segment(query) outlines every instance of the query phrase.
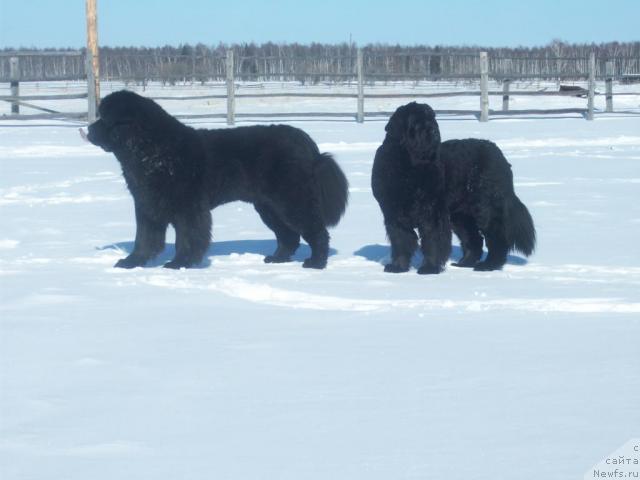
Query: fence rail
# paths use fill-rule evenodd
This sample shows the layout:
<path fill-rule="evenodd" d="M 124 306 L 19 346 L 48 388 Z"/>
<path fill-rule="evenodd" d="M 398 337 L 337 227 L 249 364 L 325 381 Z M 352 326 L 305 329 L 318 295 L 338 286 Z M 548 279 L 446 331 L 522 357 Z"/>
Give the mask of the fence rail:
<path fill-rule="evenodd" d="M 621 62 L 615 59 L 605 62 L 595 58 L 593 52 L 588 59 L 544 58 L 550 64 L 565 65 L 572 62 L 587 66 L 587 74 L 577 74 L 574 68 L 571 73 L 559 71 L 552 76 L 556 79 L 570 78 L 588 81 L 587 89 L 563 91 L 511 91 L 512 81 L 541 77 L 528 74 L 507 71 L 513 59 L 505 58 L 491 58 L 484 51 L 477 55 L 459 54 L 450 56 L 457 61 L 462 59 L 477 71 L 472 74 L 453 73 L 450 78 L 480 80 L 480 90 L 425 93 L 366 93 L 365 88 L 376 80 L 442 79 L 444 75 L 426 72 L 397 74 L 376 71 L 376 58 L 386 61 L 412 61 L 417 55 L 398 54 L 394 56 L 368 55 L 360 48 L 355 55 L 309 59 L 307 63 L 320 62 L 346 62 L 350 71 L 342 73 L 320 73 L 309 70 L 301 72 L 273 72 L 274 77 L 303 79 L 311 77 L 341 78 L 356 84 L 358 93 L 302 93 L 298 92 L 260 93 L 237 93 L 236 81 L 264 77 L 264 73 L 246 73 L 246 64 L 267 58 L 244 56 L 235 57 L 233 49 L 228 51 L 226 57 L 216 57 L 217 67 L 223 71 L 226 84 L 226 93 L 205 95 L 172 97 L 158 95 L 155 100 L 194 100 L 227 99 L 227 112 L 219 114 L 182 115 L 181 118 L 226 118 L 228 124 L 233 125 L 236 118 L 328 117 L 355 118 L 360 123 L 367 117 L 387 115 L 393 112 L 365 112 L 365 99 L 418 99 L 469 96 L 479 96 L 480 102 L 478 110 L 435 110 L 441 114 L 453 114 L 476 115 L 480 121 L 486 121 L 492 116 L 536 113 L 541 114 L 575 113 L 584 115 L 588 120 L 593 119 L 595 91 L 595 79 L 600 77 L 605 80 L 606 112 L 613 112 L 613 97 L 620 95 L 640 95 L 640 93 L 613 93 L 613 83 Z M 13 56 L 0 51 L 0 61 L 8 59 L 11 95 L 0 95 L 0 100 L 11 103 L 11 114 L 0 116 L 3 119 L 51 118 L 82 118 L 82 112 L 66 113 L 28 103 L 32 101 L 50 101 L 88 98 L 88 105 L 96 105 L 90 88 L 87 93 L 62 95 L 20 95 L 19 83 L 25 81 L 21 74 L 21 62 L 33 62 L 34 57 L 49 58 L 62 55 L 76 63 L 83 64 L 86 71 L 88 63 L 84 52 L 69 52 L 40 52 L 36 53 L 20 52 Z M 357 100 L 356 112 L 246 113 L 236 113 L 236 100 L 255 98 L 351 98 Z M 510 109 L 510 98 L 515 96 L 548 96 L 569 97 L 584 96 L 586 100 L 585 108 L 524 109 L 518 110 Z M 502 96 L 502 110 L 489 109 L 489 98 L 493 96 Z M 35 115 L 20 115 L 20 105 L 45 112 Z M 502 82 L 503 90 L 489 90 L 489 78 Z M 439 54 L 437 64 L 428 63 L 429 68 L 436 66 L 442 70 L 447 57 Z M 433 53 L 425 56 L 432 60 L 436 57 Z M 191 55 L 192 67 L 196 62 L 195 57 Z"/>

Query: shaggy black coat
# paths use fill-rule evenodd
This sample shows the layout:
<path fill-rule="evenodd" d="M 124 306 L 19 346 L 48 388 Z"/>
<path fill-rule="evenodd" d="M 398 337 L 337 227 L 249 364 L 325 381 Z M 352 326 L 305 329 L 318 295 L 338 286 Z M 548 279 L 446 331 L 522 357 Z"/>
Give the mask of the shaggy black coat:
<path fill-rule="evenodd" d="M 135 246 L 130 255 L 118 261 L 116 267 L 131 268 L 143 265 L 164 249 L 167 226 L 172 224 L 176 233 L 176 256 L 164 266 L 170 268 L 190 267 L 200 263 L 210 244 L 212 223 L 210 210 L 224 203 L 239 200 L 252 203 L 263 221 L 275 234 L 278 247 L 273 254 L 264 258 L 266 263 L 288 262 L 300 244 L 300 235 L 309 244 L 312 253 L 302 266 L 321 269 L 326 266 L 329 249 L 329 237 L 327 227 L 336 225 L 345 211 L 348 195 L 348 183 L 343 173 L 330 154 L 320 153 L 314 141 L 302 130 L 284 125 L 254 126 L 212 130 L 196 129 L 186 126 L 170 115 L 152 100 L 128 91 L 119 91 L 104 97 L 99 108 L 100 119 L 89 126 L 87 139 L 92 143 L 115 155 L 121 165 L 123 174 L 134 201 L 136 224 Z"/>
<path fill-rule="evenodd" d="M 440 147 L 440 155 L 444 162 L 446 170 L 448 202 L 453 230 L 460 240 L 464 256 L 454 265 L 461 267 L 472 267 L 476 270 L 483 271 L 501 269 L 506 262 L 509 251 L 516 250 L 527 256 L 531 255 L 535 249 L 536 233 L 532 218 L 526 207 L 515 194 L 511 167 L 500 149 L 491 141 L 476 139 L 465 139 L 444 141 Z M 488 250 L 487 257 L 482 261 L 483 236 Z"/>
<path fill-rule="evenodd" d="M 445 167 L 439 155 L 440 135 L 434 112 L 430 107 L 413 102 L 397 109 L 385 127 L 386 135 L 375 156 L 372 173 L 372 191 L 382 210 L 387 234 L 391 244 L 391 262 L 385 266 L 385 272 L 408 272 L 413 254 L 417 247 L 418 238 L 414 230 L 418 229 L 421 249 L 424 255 L 423 263 L 417 271 L 421 274 L 436 274 L 443 271 L 451 250 L 451 227 L 446 195 Z"/>
<path fill-rule="evenodd" d="M 528 256 L 535 249 L 536 233 L 531 215 L 515 194 L 511 167 L 498 147 L 488 140 L 470 139 L 441 142 L 439 130 L 433 110 L 428 105 L 412 102 L 397 109 L 386 126 L 387 135 L 375 158 L 372 175 L 373 192 L 380 205 L 391 244 L 392 261 L 384 271 L 407 271 L 417 244 L 414 228 L 419 230 L 425 261 L 418 273 L 436 273 L 443 268 L 450 250 L 451 227 L 460 240 L 464 256 L 453 266 L 472 267 L 476 270 L 494 270 L 503 268 L 510 250 L 516 250 Z M 488 252 L 486 259 L 480 262 L 484 239 Z"/>

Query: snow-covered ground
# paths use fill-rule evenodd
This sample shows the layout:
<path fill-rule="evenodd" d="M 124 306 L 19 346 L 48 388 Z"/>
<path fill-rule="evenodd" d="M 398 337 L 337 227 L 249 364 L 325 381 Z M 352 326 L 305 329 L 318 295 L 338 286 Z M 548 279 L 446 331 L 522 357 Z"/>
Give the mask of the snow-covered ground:
<path fill-rule="evenodd" d="M 383 138 L 385 121 L 293 121 L 340 161 L 352 185 L 348 214 L 332 232 L 332 254 L 325 271 L 309 271 L 300 266 L 309 249 L 303 246 L 293 264 L 263 264 L 262 257 L 274 249 L 275 240 L 249 204 L 234 203 L 214 210 L 214 240 L 203 268 L 175 272 L 158 267 L 172 256 L 173 236 L 165 253 L 151 266 L 130 271 L 111 268 L 133 246 L 134 222 L 132 203 L 113 156 L 81 141 L 75 123 L 47 121 L 0 121 L 0 478 L 4 479 L 397 479 L 401 478 L 558 479 L 578 478 L 640 430 L 640 115 L 600 114 L 592 123 L 575 116 L 504 118 L 481 124 L 471 117 L 441 118 L 442 138 L 481 137 L 497 142 L 513 165 L 517 193 L 533 214 L 539 237 L 538 251 L 528 260 L 513 254 L 502 272 L 483 273 L 450 267 L 439 276 L 384 274 L 382 266 L 390 255 L 380 213 L 369 186 L 373 153 Z M 321 99 L 257 101 L 244 107 L 250 112 L 329 109 Z M 567 106 L 572 99 L 522 97 L 523 108 Z M 477 108 L 477 97 L 430 101 L 439 108 Z M 172 113 L 201 113 L 206 103 L 166 103 Z M 370 109 L 392 109 L 403 100 L 368 102 Z M 340 111 L 355 110 L 354 99 L 333 107 Z M 639 97 L 623 97 L 631 110 L 640 107 Z M 224 124 L 198 122 L 195 126 L 221 128 Z M 67 111 L 82 110 L 68 102 Z"/>

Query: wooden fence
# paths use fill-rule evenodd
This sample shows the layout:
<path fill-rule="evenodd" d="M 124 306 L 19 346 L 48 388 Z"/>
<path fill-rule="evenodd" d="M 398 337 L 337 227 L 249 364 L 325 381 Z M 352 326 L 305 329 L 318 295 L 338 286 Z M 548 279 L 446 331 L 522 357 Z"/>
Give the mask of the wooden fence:
<path fill-rule="evenodd" d="M 20 95 L 20 82 L 29 81 L 46 81 L 48 80 L 44 74 L 40 79 L 30 78 L 24 79 L 20 72 L 20 65 L 21 59 L 30 58 L 33 54 L 26 52 L 21 52 L 9 54 L 0 51 L 0 57 L 9 57 L 10 71 L 9 79 L 10 87 L 10 96 L 0 96 L 0 101 L 10 102 L 11 106 L 11 115 L 0 115 L 0 119 L 41 119 L 50 118 L 73 119 L 87 119 L 87 111 L 81 112 L 62 112 L 36 105 L 29 102 L 36 101 L 50 101 L 76 99 L 86 99 L 89 97 L 88 93 L 55 95 Z M 60 56 L 72 58 L 83 57 L 83 53 L 79 51 L 71 51 L 67 52 L 39 52 L 37 55 L 41 57 L 56 57 Z M 28 107 L 43 113 L 26 115 L 20 113 L 20 106 Z"/>
<path fill-rule="evenodd" d="M 233 125 L 238 118 L 321 118 L 325 117 L 350 118 L 362 123 L 366 117 L 388 116 L 394 113 L 385 111 L 365 112 L 366 99 L 390 99 L 423 100 L 439 97 L 476 96 L 480 98 L 478 110 L 435 110 L 440 114 L 474 115 L 483 123 L 496 116 L 527 114 L 560 114 L 571 113 L 583 115 L 587 120 L 593 120 L 596 76 L 596 58 L 593 52 L 588 59 L 588 75 L 582 79 L 587 81 L 588 88 L 577 91 L 511 91 L 512 82 L 522 79 L 522 75 L 512 75 L 497 66 L 505 63 L 493 58 L 492 64 L 497 72 L 490 72 L 490 59 L 485 51 L 476 56 L 479 73 L 474 77 L 480 80 L 480 91 L 459 91 L 431 93 L 365 93 L 367 82 L 380 77 L 380 72 L 370 73 L 365 70 L 365 58 L 362 49 L 357 49 L 354 73 L 340 75 L 357 83 L 357 93 L 307 93 L 293 92 L 237 94 L 236 81 L 246 79 L 246 74 L 239 71 L 239 64 L 235 61 L 233 50 L 229 50 L 225 58 L 226 84 L 226 94 L 176 97 L 154 97 L 158 100 L 226 99 L 226 113 L 217 114 L 179 115 L 182 119 L 209 118 L 226 118 L 228 124 Z M 0 115 L 0 119 L 87 118 L 87 112 L 67 113 L 41 107 L 29 102 L 40 100 L 55 100 L 87 98 L 89 111 L 96 101 L 92 94 L 93 89 L 88 89 L 88 93 L 67 95 L 20 95 L 20 54 L 10 57 L 11 71 L 11 95 L 0 97 L 0 101 L 11 102 L 11 115 Z M 353 98 L 356 102 L 355 112 L 241 113 L 236 113 L 236 102 L 245 99 L 270 97 L 334 98 Z M 517 110 L 509 109 L 510 98 L 514 96 L 560 96 L 575 97 L 579 95 L 586 97 L 586 105 L 582 108 L 538 109 Z M 613 95 L 640 95 L 640 93 L 613 93 L 614 62 L 608 61 L 604 75 L 606 90 L 606 112 L 613 112 Z M 489 108 L 489 96 L 502 96 L 502 110 L 494 110 Z M 489 77 L 502 82 L 503 89 L 497 91 L 489 91 Z M 20 114 L 20 106 L 36 109 L 44 113 L 26 115 Z M 406 80 L 403 75 L 400 79 L 389 75 L 386 80 Z M 474 78 L 466 74 L 461 76 L 468 80 Z M 78 55 L 82 52 L 70 52 L 66 55 Z M 557 72 L 557 78 L 563 78 L 563 72 Z M 422 77 L 431 78 L 432 74 L 423 74 Z M 89 72 L 88 60 L 84 59 Z M 8 56 L 1 52 L 0 56 Z"/>

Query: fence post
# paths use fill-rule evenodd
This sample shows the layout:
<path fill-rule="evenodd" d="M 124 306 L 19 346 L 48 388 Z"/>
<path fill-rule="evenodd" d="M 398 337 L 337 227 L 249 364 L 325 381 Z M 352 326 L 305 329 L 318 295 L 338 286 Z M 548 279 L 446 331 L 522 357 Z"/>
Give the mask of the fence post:
<path fill-rule="evenodd" d="M 227 98 L 227 125 L 235 125 L 235 92 L 234 69 L 234 64 L 233 49 L 227 50 L 226 65 Z"/>
<path fill-rule="evenodd" d="M 93 57 L 91 51 L 87 50 L 86 52 L 85 61 L 87 80 L 88 113 L 87 115 L 89 124 L 96 121 L 98 112 L 97 103 L 98 103 L 95 85 L 93 67 Z"/>
<path fill-rule="evenodd" d="M 595 84 L 595 70 L 596 66 L 595 61 L 595 52 L 591 52 L 589 57 L 588 76 L 588 95 L 587 114 L 586 119 L 590 121 L 594 119 L 594 106 Z"/>
<path fill-rule="evenodd" d="M 613 61 L 607 61 L 606 64 L 606 76 L 605 80 L 606 88 L 606 112 L 613 112 L 613 87 L 614 69 L 615 65 Z"/>
<path fill-rule="evenodd" d="M 88 122 L 94 122 L 97 117 L 98 106 L 100 98 L 99 71 L 99 66 L 97 28 L 97 13 L 96 0 L 86 0 L 87 41 L 86 60 L 86 68 L 88 88 Z"/>
<path fill-rule="evenodd" d="M 480 104 L 480 116 L 479 120 L 482 122 L 487 122 L 489 115 L 488 81 L 488 56 L 487 52 L 480 52 L 480 75 L 481 73 L 480 82 L 481 93 Z"/>
<path fill-rule="evenodd" d="M 11 114 L 19 114 L 20 112 L 19 104 L 17 98 L 19 95 L 19 82 L 20 78 L 19 61 L 19 57 L 10 57 L 10 84 L 11 96 L 17 99 L 11 102 Z"/>
<path fill-rule="evenodd" d="M 511 80 L 509 79 L 504 79 L 503 82 L 503 96 L 502 111 L 508 112 L 509 108 L 509 99 L 510 101 L 509 93 Z"/>
<path fill-rule="evenodd" d="M 196 82 L 196 49 L 194 48 L 192 52 L 192 58 L 191 56 L 192 66 L 192 77 L 191 82 L 194 83 Z"/>
<path fill-rule="evenodd" d="M 357 48 L 357 70 L 358 92 L 357 111 L 357 115 L 356 119 L 358 123 L 364 123 L 364 83 L 363 60 L 363 52 L 361 48 Z"/>

